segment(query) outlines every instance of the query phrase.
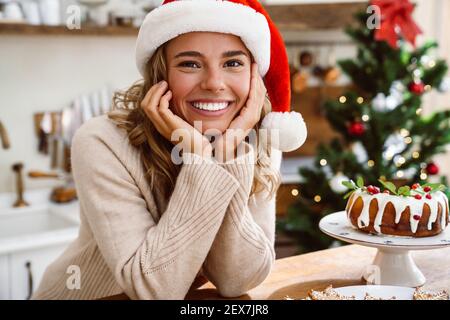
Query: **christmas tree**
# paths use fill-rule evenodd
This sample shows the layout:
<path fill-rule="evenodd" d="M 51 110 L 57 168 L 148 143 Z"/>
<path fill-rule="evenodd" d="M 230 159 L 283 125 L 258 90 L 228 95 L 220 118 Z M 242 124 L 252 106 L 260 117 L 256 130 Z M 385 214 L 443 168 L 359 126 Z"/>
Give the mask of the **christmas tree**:
<path fill-rule="evenodd" d="M 341 181 L 356 180 L 361 175 L 367 184 L 379 185 L 379 179 L 401 185 L 411 185 L 415 183 L 438 182 L 448 185 L 445 177 L 438 177 L 439 167 L 433 160 L 434 155 L 445 152 L 445 147 L 450 141 L 450 111 L 435 112 L 425 116 L 421 107 L 423 95 L 434 89 L 446 92 L 450 87 L 446 61 L 432 57 L 432 51 L 438 44 L 430 41 L 416 48 L 415 40 L 420 30 L 411 17 L 414 6 L 407 0 L 374 0 L 369 3 L 368 11 L 359 13 L 355 16 L 358 22 L 357 26 L 347 28 L 346 32 L 357 45 L 357 58 L 338 61 L 341 70 L 352 80 L 352 89 L 334 101 L 327 101 L 324 106 L 326 119 L 340 136 L 328 144 L 320 144 L 313 168 L 300 168 L 299 172 L 303 180 L 299 187 L 300 197 L 288 210 L 285 218 L 278 220 L 277 228 L 297 240 L 300 253 L 328 248 L 335 240 L 322 233 L 318 228 L 319 220 L 327 214 L 344 210 L 346 202 L 344 195 L 348 191 Z"/>

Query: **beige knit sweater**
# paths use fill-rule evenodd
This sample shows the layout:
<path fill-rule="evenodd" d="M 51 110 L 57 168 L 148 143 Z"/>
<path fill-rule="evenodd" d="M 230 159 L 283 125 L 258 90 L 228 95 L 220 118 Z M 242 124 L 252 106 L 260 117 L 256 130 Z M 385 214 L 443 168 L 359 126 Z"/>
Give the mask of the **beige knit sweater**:
<path fill-rule="evenodd" d="M 183 299 L 197 276 L 204 275 L 217 287 L 219 293 L 226 297 L 236 297 L 259 285 L 269 274 L 274 261 L 275 198 L 266 201 L 264 192 L 249 197 L 254 174 L 253 148 L 246 154 L 225 164 L 190 153 L 183 154 L 183 162 L 173 193 L 167 202 L 156 192 L 152 192 L 144 176 L 144 169 L 138 152 L 129 142 L 125 131 L 118 128 L 105 115 L 88 120 L 77 132 L 72 143 L 72 167 L 80 204 L 80 225 L 79 236 L 46 270 L 39 286 L 31 299 L 94 299 L 125 293 L 130 299 Z M 72 265 L 80 268 L 80 287 L 67 286 L 73 273 Z M 282 153 L 274 150 L 272 160 L 273 167 L 279 169 Z"/>

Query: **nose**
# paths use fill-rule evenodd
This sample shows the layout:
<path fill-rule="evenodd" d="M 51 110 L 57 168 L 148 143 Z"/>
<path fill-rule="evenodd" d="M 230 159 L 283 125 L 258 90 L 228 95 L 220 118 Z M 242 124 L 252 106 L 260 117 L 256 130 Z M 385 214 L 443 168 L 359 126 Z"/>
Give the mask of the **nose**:
<path fill-rule="evenodd" d="M 211 91 L 216 92 L 223 90 L 225 87 L 224 80 L 222 72 L 219 68 L 208 68 L 208 69 L 205 73 L 201 83 L 201 87 L 203 90 L 207 90 Z"/>

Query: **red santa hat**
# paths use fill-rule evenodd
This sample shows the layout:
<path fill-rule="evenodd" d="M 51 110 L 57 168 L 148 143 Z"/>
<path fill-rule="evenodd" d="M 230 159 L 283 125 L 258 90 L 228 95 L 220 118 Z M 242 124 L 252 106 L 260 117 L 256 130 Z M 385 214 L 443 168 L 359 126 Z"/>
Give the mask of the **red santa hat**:
<path fill-rule="evenodd" d="M 239 36 L 258 64 L 260 74 L 263 78 L 273 110 L 264 117 L 262 127 L 276 133 L 272 135 L 271 143 L 273 147 L 285 152 L 294 150 L 300 147 L 305 141 L 307 134 L 306 126 L 300 113 L 290 110 L 291 100 L 290 73 L 286 49 L 280 33 L 264 8 L 257 0 L 165 0 L 162 5 L 154 9 L 147 14 L 140 28 L 136 44 L 136 64 L 140 74 L 144 76 L 146 64 L 159 46 L 172 39 L 182 34 L 199 31 L 226 33 Z"/>

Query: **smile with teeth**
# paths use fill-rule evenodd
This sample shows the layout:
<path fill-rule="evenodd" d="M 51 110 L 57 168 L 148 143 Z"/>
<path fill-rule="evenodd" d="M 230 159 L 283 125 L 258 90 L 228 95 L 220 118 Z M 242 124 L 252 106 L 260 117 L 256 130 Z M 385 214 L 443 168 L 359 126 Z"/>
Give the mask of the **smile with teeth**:
<path fill-rule="evenodd" d="M 210 111 L 217 111 L 222 110 L 228 107 L 231 103 L 231 102 L 211 103 L 205 103 L 195 102 L 191 102 L 191 105 L 196 108 L 201 110 Z"/>

